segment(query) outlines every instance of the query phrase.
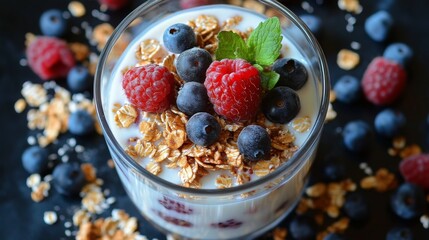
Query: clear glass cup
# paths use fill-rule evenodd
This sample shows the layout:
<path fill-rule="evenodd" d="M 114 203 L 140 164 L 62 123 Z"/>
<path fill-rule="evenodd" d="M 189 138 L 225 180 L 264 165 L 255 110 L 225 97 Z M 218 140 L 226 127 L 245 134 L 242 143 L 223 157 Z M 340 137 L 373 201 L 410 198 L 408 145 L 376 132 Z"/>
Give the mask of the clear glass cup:
<path fill-rule="evenodd" d="M 114 137 L 107 118 L 108 112 L 112 108 L 107 104 L 109 96 L 108 90 L 113 78 L 112 72 L 120 59 L 120 55 L 132 39 L 145 29 L 150 28 L 152 23 L 157 22 L 182 9 L 178 1 L 164 0 L 150 1 L 144 3 L 127 16 L 114 31 L 101 54 L 95 78 L 95 98 L 98 117 L 104 132 L 104 136 L 122 182 L 129 196 L 145 218 L 164 233 L 169 233 L 187 239 L 250 239 L 260 235 L 277 224 L 292 210 L 299 200 L 303 192 L 311 165 L 314 159 L 328 106 L 329 86 L 329 78 L 327 64 L 321 49 L 315 38 L 301 20 L 289 10 L 277 1 L 262 0 L 256 1 L 251 0 L 241 1 L 216 1 L 222 4 L 235 5 L 264 13 L 271 16 L 278 16 L 282 24 L 283 35 L 291 41 L 305 58 L 314 80 L 311 84 L 315 84 L 317 103 L 315 115 L 316 119 L 306 141 L 290 160 L 266 176 L 242 185 L 225 189 L 194 189 L 180 186 L 153 175 L 129 156 Z"/>

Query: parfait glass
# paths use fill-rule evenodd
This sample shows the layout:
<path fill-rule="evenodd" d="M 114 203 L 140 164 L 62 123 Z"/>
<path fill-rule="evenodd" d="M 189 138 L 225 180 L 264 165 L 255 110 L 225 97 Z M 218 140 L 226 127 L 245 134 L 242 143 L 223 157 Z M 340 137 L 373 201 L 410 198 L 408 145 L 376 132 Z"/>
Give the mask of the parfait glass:
<path fill-rule="evenodd" d="M 111 96 L 109 89 L 114 81 L 114 72 L 128 46 L 143 32 L 154 27 L 165 19 L 182 10 L 179 1 L 163 0 L 150 0 L 145 2 L 128 15 L 117 27 L 108 41 L 100 56 L 95 78 L 95 97 L 97 114 L 111 155 L 115 163 L 117 172 L 128 195 L 144 217 L 161 231 L 186 239 L 253 239 L 277 224 L 290 213 L 299 200 L 304 189 L 310 168 L 314 159 L 328 107 L 329 85 L 329 76 L 326 61 L 318 42 L 301 20 L 282 4 L 273 0 L 215 1 L 224 7 L 237 9 L 239 11 L 250 11 L 267 16 L 278 16 L 281 22 L 282 33 L 299 51 L 305 60 L 312 80 L 309 84 L 314 84 L 316 103 L 314 115 L 315 119 L 306 140 L 292 158 L 265 177 L 234 187 L 223 189 L 201 189 L 187 188 L 173 183 L 152 174 L 128 155 L 116 138 L 112 130 L 112 122 L 108 113 L 113 110 L 108 103 Z M 214 5 L 207 5 L 198 8 L 210 8 Z"/>

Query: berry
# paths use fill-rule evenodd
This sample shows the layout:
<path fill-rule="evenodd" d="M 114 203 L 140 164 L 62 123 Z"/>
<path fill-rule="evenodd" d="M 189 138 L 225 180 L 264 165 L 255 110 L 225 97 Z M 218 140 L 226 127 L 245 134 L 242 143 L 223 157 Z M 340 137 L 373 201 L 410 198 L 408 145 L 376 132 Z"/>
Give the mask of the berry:
<path fill-rule="evenodd" d="M 261 98 L 261 82 L 258 70 L 249 63 L 241 59 L 224 59 L 220 61 L 214 61 L 207 70 L 206 77 L 204 84 L 207 90 L 209 99 L 214 106 L 214 109 L 218 114 L 231 121 L 238 121 L 249 120 L 257 114 Z"/>
<path fill-rule="evenodd" d="M 405 68 L 413 56 L 413 50 L 407 45 L 403 43 L 393 43 L 388 46 L 385 50 L 383 54 L 384 58 L 395 62 L 403 66 Z"/>
<path fill-rule="evenodd" d="M 170 199 L 164 196 L 163 199 L 159 199 L 158 202 L 164 207 L 169 210 L 175 211 L 175 212 L 183 214 L 192 214 L 194 210 L 187 207 L 183 204 Z"/>
<path fill-rule="evenodd" d="M 388 231 L 386 236 L 386 240 L 412 240 L 414 239 L 413 234 L 410 228 L 406 227 L 394 227 Z"/>
<path fill-rule="evenodd" d="M 180 5 L 182 9 L 186 9 L 195 7 L 200 6 L 202 6 L 216 3 L 218 1 L 214 0 L 180 0 Z"/>
<path fill-rule="evenodd" d="M 52 9 L 44 12 L 41 16 L 39 22 L 40 28 L 43 35 L 57 37 L 63 36 L 67 29 L 67 21 L 63 16 L 61 11 L 56 9 Z"/>
<path fill-rule="evenodd" d="M 98 0 L 100 4 L 106 6 L 109 10 L 113 10 L 113 11 L 122 9 L 124 7 L 128 4 L 129 4 L 129 0 Z"/>
<path fill-rule="evenodd" d="M 396 215 L 404 219 L 412 219 L 421 216 L 424 212 L 426 203 L 425 200 L 425 196 L 423 190 L 418 186 L 411 183 L 404 183 L 398 187 L 391 197 L 391 202 L 390 200 L 392 210 L 394 211 Z"/>
<path fill-rule="evenodd" d="M 77 162 L 68 162 L 66 163 L 62 163 L 58 165 L 54 168 L 52 176 L 53 178 L 53 184 L 56 190 L 61 194 L 68 196 L 74 196 L 78 195 L 84 185 L 86 181 L 83 173 L 80 166 Z"/>
<path fill-rule="evenodd" d="M 68 124 L 69 122 L 69 129 L 70 133 L 81 136 L 86 135 L 92 132 L 93 132 L 95 123 L 93 118 L 90 113 L 89 113 L 85 110 L 78 110 L 76 111 L 71 113 L 69 117 Z"/>
<path fill-rule="evenodd" d="M 86 67 L 82 66 L 74 66 L 70 71 L 67 76 L 67 84 L 71 91 L 76 92 L 81 92 L 88 89 L 90 86 L 91 77 L 89 71 Z"/>
<path fill-rule="evenodd" d="M 269 157 L 271 146 L 271 140 L 269 135 L 265 128 L 257 125 L 248 125 L 241 131 L 238 137 L 237 142 L 238 148 L 240 152 L 246 160 L 255 161 L 263 159 L 268 159 Z"/>
<path fill-rule="evenodd" d="M 305 67 L 302 63 L 295 59 L 289 58 L 283 58 L 275 61 L 271 69 L 276 72 L 280 75 L 279 81 L 278 81 L 276 86 L 286 86 L 291 88 L 295 90 L 298 90 L 304 86 L 307 81 L 308 77 L 308 73 Z"/>
<path fill-rule="evenodd" d="M 340 163 L 334 162 L 328 162 L 323 168 L 323 175 L 327 182 L 328 181 L 332 182 L 335 181 L 339 181 L 345 178 L 346 176 L 346 170 L 344 165 Z"/>
<path fill-rule="evenodd" d="M 301 106 L 299 97 L 295 91 L 287 87 L 281 86 L 273 89 L 268 92 L 264 97 L 262 101 L 262 111 L 267 119 L 271 121 L 271 122 L 284 124 L 289 122 L 296 117 L 300 110 Z"/>
<path fill-rule="evenodd" d="M 221 129 L 220 125 L 216 119 L 211 115 L 204 112 L 200 112 L 193 115 L 188 121 L 186 125 L 186 131 L 189 138 L 192 142 L 198 145 L 203 146 L 208 146 L 216 142 L 220 135 Z"/>
<path fill-rule="evenodd" d="M 31 174 L 36 173 L 42 174 L 46 172 L 48 168 L 48 151 L 44 148 L 42 148 L 38 146 L 33 146 L 28 148 L 23 152 L 22 157 L 22 163 L 24 168 L 27 172 Z"/>
<path fill-rule="evenodd" d="M 368 218 L 369 214 L 368 204 L 362 193 L 356 192 L 352 192 L 347 195 L 344 206 L 344 210 L 347 215 L 353 220 L 357 221 L 361 221 Z"/>
<path fill-rule="evenodd" d="M 46 80 L 53 78 L 59 78 L 66 77 L 71 68 L 75 65 L 75 61 L 74 56 L 70 49 L 65 41 L 52 37 L 38 37 L 30 43 L 26 50 L 26 54 L 29 66 L 41 79 Z"/>
<path fill-rule="evenodd" d="M 368 147 L 369 144 L 368 140 L 370 136 L 370 129 L 369 125 L 365 122 L 360 120 L 356 120 L 356 121 L 349 122 L 345 127 L 343 131 L 343 140 L 346 147 L 348 150 L 356 152 L 360 152 L 364 150 Z"/>
<path fill-rule="evenodd" d="M 178 226 L 185 227 L 192 227 L 193 225 L 192 223 L 185 220 L 180 219 L 170 216 L 166 215 L 163 213 L 159 211 L 156 211 L 154 210 L 157 215 L 161 218 L 165 220 L 167 222 Z"/>
<path fill-rule="evenodd" d="M 289 229 L 291 234 L 294 239 L 303 240 L 314 239 L 316 235 L 316 224 L 312 218 L 304 215 L 299 215 L 301 216 L 296 216 L 290 223 Z"/>
<path fill-rule="evenodd" d="M 350 75 L 344 75 L 335 83 L 334 88 L 333 88 L 336 95 L 336 98 L 340 101 L 346 103 L 351 103 L 355 102 L 360 98 L 361 92 L 361 88 L 359 80 L 355 77 Z"/>
<path fill-rule="evenodd" d="M 367 68 L 364 74 L 361 82 L 364 94 L 369 101 L 376 105 L 386 105 L 391 103 L 399 97 L 405 87 L 406 81 L 407 76 L 405 71 L 402 66 L 394 62 L 388 60 L 382 57 L 375 57 L 372 61 Z"/>
<path fill-rule="evenodd" d="M 331 233 L 327 235 L 322 239 L 325 240 L 344 240 L 344 238 L 340 235 L 336 233 Z"/>
<path fill-rule="evenodd" d="M 215 228 L 219 228 L 223 229 L 228 228 L 238 228 L 244 223 L 239 221 L 238 221 L 234 219 L 230 219 L 228 220 L 223 222 L 215 223 L 210 224 L 211 227 Z"/>
<path fill-rule="evenodd" d="M 194 32 L 192 28 L 185 24 L 181 23 L 177 23 L 167 28 L 163 34 L 163 38 L 164 46 L 171 52 L 179 54 L 186 50 L 196 46 L 196 37 Z"/>
<path fill-rule="evenodd" d="M 377 134 L 378 133 L 381 135 L 388 137 L 392 137 L 399 133 L 400 129 L 404 126 L 406 121 L 405 117 L 402 112 L 391 110 L 393 109 L 385 109 L 376 115 L 374 123 Z"/>
<path fill-rule="evenodd" d="M 401 173 L 403 177 L 406 181 L 417 185 L 425 189 L 429 189 L 429 154 L 419 154 L 413 155 L 408 157 L 401 161 L 399 168 Z"/>
<path fill-rule="evenodd" d="M 379 42 L 383 42 L 387 37 L 393 24 L 393 18 L 388 12 L 381 10 L 368 17 L 365 22 L 364 28 L 369 37 L 375 41 Z"/>
<path fill-rule="evenodd" d="M 207 50 L 200 48 L 195 47 L 190 49 L 186 50 L 179 55 L 176 62 L 176 66 L 177 72 L 180 78 L 186 82 L 199 82 L 203 83 L 205 79 L 206 75 L 206 71 L 212 62 L 212 58 L 210 54 Z"/>
<path fill-rule="evenodd" d="M 321 29 L 322 23 L 321 19 L 317 16 L 308 14 L 304 14 L 299 16 L 301 19 L 307 26 L 310 30 L 315 36 L 319 36 Z"/>
<path fill-rule="evenodd" d="M 191 116 L 198 112 L 203 112 L 207 110 L 209 106 L 209 102 L 207 94 L 207 91 L 202 83 L 194 82 L 189 82 L 184 84 L 182 88 L 179 90 L 177 100 L 176 98 L 176 102 L 178 109 L 186 114 L 186 115 Z"/>
<path fill-rule="evenodd" d="M 165 67 L 153 64 L 149 64 L 139 67 L 134 67 L 126 72 L 123 78 L 122 86 L 129 101 L 138 108 L 143 111 L 157 113 L 162 112 L 169 108 L 174 99 L 174 75 Z"/>

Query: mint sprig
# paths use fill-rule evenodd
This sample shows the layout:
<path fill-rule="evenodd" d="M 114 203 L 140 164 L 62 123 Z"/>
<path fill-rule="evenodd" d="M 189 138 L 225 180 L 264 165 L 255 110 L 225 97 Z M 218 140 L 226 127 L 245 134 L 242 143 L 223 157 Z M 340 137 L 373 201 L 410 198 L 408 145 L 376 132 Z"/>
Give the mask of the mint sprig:
<path fill-rule="evenodd" d="M 215 53 L 216 59 L 219 60 L 227 58 L 232 59 L 241 58 L 253 64 L 257 67 L 260 73 L 263 87 L 267 89 L 272 89 L 278 81 L 279 76 L 276 72 L 263 69 L 273 64 L 274 62 L 280 55 L 282 37 L 281 32 L 280 22 L 277 16 L 266 20 L 258 25 L 250 35 L 246 42 L 240 35 L 231 31 L 222 31 L 218 33 L 218 47 Z"/>

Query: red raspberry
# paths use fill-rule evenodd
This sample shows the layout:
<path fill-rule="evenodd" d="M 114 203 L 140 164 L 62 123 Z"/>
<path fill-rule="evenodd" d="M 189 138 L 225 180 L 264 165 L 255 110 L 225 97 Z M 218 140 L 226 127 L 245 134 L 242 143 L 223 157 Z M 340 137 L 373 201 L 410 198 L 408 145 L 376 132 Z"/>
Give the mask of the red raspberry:
<path fill-rule="evenodd" d="M 129 2 L 129 0 L 98 0 L 101 5 L 105 5 L 109 10 L 114 10 L 112 11 L 118 10 L 126 6 Z"/>
<path fill-rule="evenodd" d="M 392 103 L 402 92 L 405 87 L 407 76 L 405 71 L 402 66 L 392 61 L 390 61 L 382 57 L 375 57 L 372 61 L 367 68 L 363 76 L 362 83 L 363 91 L 367 99 L 371 102 L 376 105 L 386 105 Z"/>
<path fill-rule="evenodd" d="M 55 78 L 59 78 L 66 77 L 71 68 L 75 65 L 75 61 L 74 56 L 72 52 L 69 48 L 66 42 L 57 38 L 51 37 L 38 37 L 30 43 L 26 50 L 26 54 L 29 66 L 38 76 L 44 80 Z"/>
<path fill-rule="evenodd" d="M 169 108 L 170 105 L 174 98 L 174 84 L 175 82 L 173 74 L 165 67 L 154 64 L 150 64 L 139 67 L 135 67 L 127 71 L 123 77 L 122 86 L 129 101 L 135 106 L 141 110 L 148 112 L 162 112 Z"/>
<path fill-rule="evenodd" d="M 425 189 L 429 189 L 429 154 L 419 154 L 408 157 L 401 161 L 399 168 L 402 175 L 407 182 L 413 183 L 420 186 Z"/>
<path fill-rule="evenodd" d="M 251 119 L 258 111 L 261 98 L 261 84 L 258 70 L 249 63 L 241 59 L 224 59 L 220 61 L 214 61 L 207 70 L 204 84 L 207 89 L 208 96 L 211 102 L 214 106 L 214 110 L 220 115 L 231 121 L 239 121 Z"/>

